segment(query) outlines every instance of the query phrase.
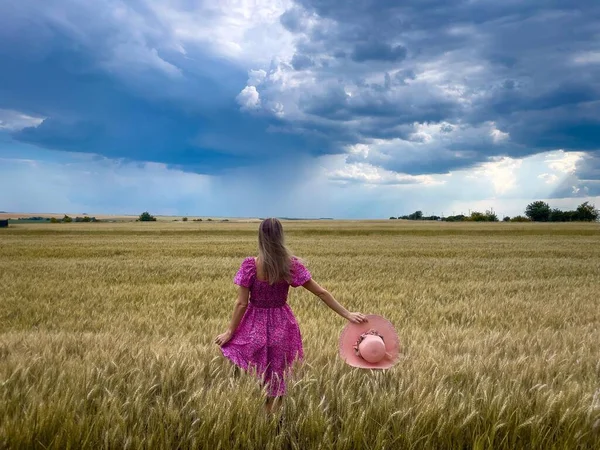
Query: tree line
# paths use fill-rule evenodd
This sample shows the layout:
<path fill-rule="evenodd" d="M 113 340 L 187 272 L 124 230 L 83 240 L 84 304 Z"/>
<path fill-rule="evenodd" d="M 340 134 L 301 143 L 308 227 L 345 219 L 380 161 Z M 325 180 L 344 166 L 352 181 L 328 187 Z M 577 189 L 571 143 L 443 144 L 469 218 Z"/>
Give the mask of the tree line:
<path fill-rule="evenodd" d="M 513 217 L 505 216 L 502 220 L 505 222 L 561 222 L 584 221 L 591 222 L 598 221 L 600 217 L 600 212 L 596 209 L 594 205 L 586 201 L 573 210 L 564 211 L 557 208 L 551 208 L 548 203 L 541 201 L 534 201 L 525 207 L 524 216 L 520 215 Z M 416 211 L 410 214 L 396 217 L 393 216 L 389 219 L 420 220 L 432 220 L 454 222 L 466 221 L 485 222 L 498 222 L 499 218 L 493 210 L 488 210 L 484 212 L 474 211 L 467 215 L 462 214 L 443 217 L 434 215 L 430 216 L 424 216 L 422 211 Z"/>

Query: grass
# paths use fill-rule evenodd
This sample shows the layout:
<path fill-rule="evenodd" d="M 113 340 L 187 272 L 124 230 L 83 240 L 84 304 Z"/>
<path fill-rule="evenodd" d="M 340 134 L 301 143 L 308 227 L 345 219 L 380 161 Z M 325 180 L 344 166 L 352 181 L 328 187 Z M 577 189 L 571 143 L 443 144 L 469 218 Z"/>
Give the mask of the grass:
<path fill-rule="evenodd" d="M 382 372 L 354 369 L 344 364 L 337 355 L 337 339 L 345 322 L 306 290 L 291 290 L 289 300 L 301 326 L 306 356 L 304 363 L 296 366 L 285 403 L 283 430 L 276 432 L 277 419 L 263 415 L 263 394 L 253 376 L 236 373 L 211 340 L 227 327 L 236 294 L 232 278 L 244 256 L 255 254 L 257 223 L 24 224 L 0 230 L 0 448 L 204 448 L 208 449 L 505 448 L 595 448 L 600 440 L 600 315 L 600 225 L 594 224 L 453 224 L 392 221 L 337 222 L 292 221 L 284 223 L 290 248 L 305 260 L 315 279 L 350 310 L 384 315 L 396 325 L 403 347 L 403 359 L 393 369 Z"/>

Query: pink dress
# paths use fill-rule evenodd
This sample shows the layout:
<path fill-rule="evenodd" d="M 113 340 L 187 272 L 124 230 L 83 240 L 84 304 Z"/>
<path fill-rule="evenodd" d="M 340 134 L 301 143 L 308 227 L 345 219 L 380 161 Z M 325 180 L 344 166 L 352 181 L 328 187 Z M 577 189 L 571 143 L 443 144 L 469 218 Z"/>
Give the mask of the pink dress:
<path fill-rule="evenodd" d="M 271 397 L 285 395 L 286 387 L 284 377 L 295 359 L 303 360 L 303 349 L 301 335 L 297 321 L 287 301 L 288 292 L 290 284 L 284 280 L 272 285 L 256 278 L 256 265 L 254 257 L 246 257 L 234 278 L 235 284 L 249 288 L 250 292 L 249 303 L 245 313 L 231 339 L 221 347 L 222 354 L 244 370 L 254 367 L 267 385 L 267 395 Z M 298 259 L 293 258 L 291 269 L 292 287 L 299 287 L 311 279 L 311 274 Z"/>

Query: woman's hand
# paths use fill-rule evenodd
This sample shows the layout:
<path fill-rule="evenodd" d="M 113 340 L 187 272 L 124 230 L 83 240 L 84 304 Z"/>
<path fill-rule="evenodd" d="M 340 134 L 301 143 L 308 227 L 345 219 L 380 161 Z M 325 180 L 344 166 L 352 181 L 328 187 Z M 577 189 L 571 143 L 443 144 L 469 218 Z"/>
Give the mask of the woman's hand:
<path fill-rule="evenodd" d="M 232 338 L 232 334 L 229 330 L 217 336 L 214 341 L 217 345 L 221 346 L 228 342 Z"/>
<path fill-rule="evenodd" d="M 368 320 L 365 315 L 359 312 L 352 312 L 348 314 L 347 319 L 349 321 L 356 324 L 368 322 Z"/>

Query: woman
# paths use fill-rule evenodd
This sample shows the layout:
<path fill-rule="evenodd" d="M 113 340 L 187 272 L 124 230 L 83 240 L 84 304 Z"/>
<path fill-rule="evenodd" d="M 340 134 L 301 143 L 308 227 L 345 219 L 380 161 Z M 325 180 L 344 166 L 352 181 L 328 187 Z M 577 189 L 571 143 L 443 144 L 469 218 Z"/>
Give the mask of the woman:
<path fill-rule="evenodd" d="M 221 346 L 222 354 L 244 370 L 254 368 L 267 388 L 266 412 L 271 412 L 281 404 L 278 400 L 287 393 L 284 377 L 294 360 L 304 358 L 301 336 L 297 321 L 287 301 L 289 286 L 295 287 L 302 286 L 323 300 L 328 307 L 352 323 L 362 323 L 368 321 L 362 313 L 348 311 L 325 289 L 312 279 L 311 274 L 298 258 L 292 255 L 285 245 L 282 223 L 274 217 L 262 221 L 259 228 L 258 241 L 258 257 L 246 257 L 234 278 L 234 283 L 238 285 L 238 296 L 228 330 L 216 337 L 214 342 Z"/>

